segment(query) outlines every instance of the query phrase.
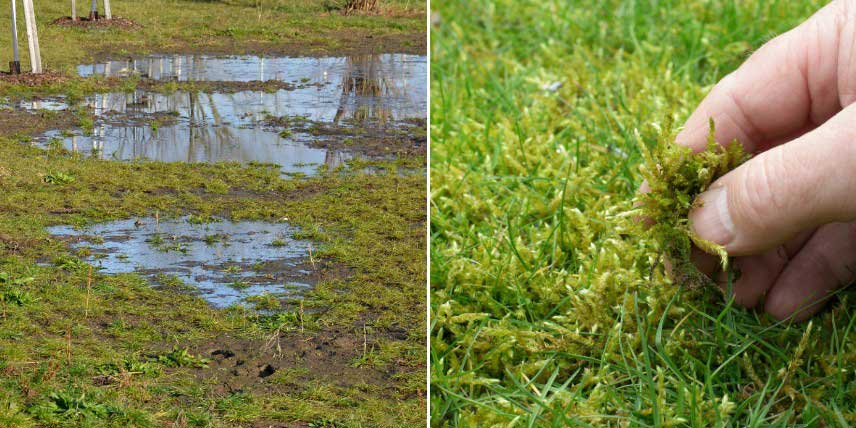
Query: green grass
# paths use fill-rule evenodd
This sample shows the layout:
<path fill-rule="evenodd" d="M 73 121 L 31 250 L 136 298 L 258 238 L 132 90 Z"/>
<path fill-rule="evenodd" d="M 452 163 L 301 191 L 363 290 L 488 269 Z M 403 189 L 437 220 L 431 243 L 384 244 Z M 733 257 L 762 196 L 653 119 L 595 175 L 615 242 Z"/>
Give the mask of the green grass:
<path fill-rule="evenodd" d="M 331 171 L 320 177 L 298 180 L 280 180 L 278 168 L 259 166 L 115 162 L 81 158 L 72 154 L 45 151 L 0 138 L 0 176 L 4 190 L 0 196 L 0 414 L 0 427 L 152 426 L 254 426 L 288 422 L 302 427 L 323 417 L 336 426 L 368 426 L 391 427 L 421 423 L 424 406 L 424 324 L 425 236 L 425 176 Z M 165 278 L 166 287 L 155 289 L 138 275 L 101 275 L 96 271 L 88 288 L 89 266 L 73 255 L 63 242 L 51 239 L 43 227 L 54 224 L 83 224 L 109 219 L 143 217 L 158 212 L 162 217 L 192 214 L 194 220 L 209 221 L 213 218 L 276 220 L 287 216 L 322 247 L 314 251 L 315 263 L 343 267 L 349 274 L 328 276 L 303 295 L 303 303 L 270 316 L 291 321 L 270 326 L 269 317 L 246 308 L 214 310 L 199 298 L 184 294 L 185 285 Z M 271 357 L 270 363 L 303 373 L 294 383 L 276 386 L 261 380 L 246 385 L 239 401 L 215 381 L 216 368 L 206 368 L 212 346 L 254 350 L 281 333 L 283 349 L 316 336 L 330 335 L 356 343 L 351 349 L 340 350 L 343 365 L 363 354 L 364 324 L 374 330 L 370 342 L 375 357 L 359 368 L 368 377 L 386 373 L 373 383 L 316 368 L 310 360 L 325 361 L 321 356 L 282 360 Z M 40 171 L 65 171 L 76 179 L 60 185 L 44 180 Z M 233 191 L 225 194 L 205 192 L 205 182 L 220 178 Z M 108 375 L 111 383 L 103 387 L 93 379 Z M 403 328 L 405 337 L 391 336 Z M 264 310 L 279 309 L 268 303 Z"/>
<path fill-rule="evenodd" d="M 44 68 L 71 73 L 77 64 L 110 54 L 117 56 L 133 54 L 182 52 L 245 53 L 287 53 L 307 55 L 332 53 L 371 49 L 386 42 L 396 50 L 419 51 L 424 48 L 425 30 L 425 0 L 395 0 L 381 1 L 380 13 L 343 15 L 339 9 L 344 0 L 320 0 L 307 2 L 294 0 L 234 0 L 212 1 L 186 0 L 119 0 L 111 3 L 114 15 L 130 19 L 141 25 L 141 29 L 70 28 L 51 25 L 51 20 L 70 15 L 70 1 L 54 0 L 35 4 L 42 60 Z M 22 8 L 18 6 L 22 70 L 30 70 Z M 0 51 L 11 57 L 11 41 L 8 35 L 0 39 Z M 87 16 L 89 1 L 78 1 L 78 16 Z M 10 23 L 10 10 L 8 6 L 0 9 L 0 21 Z"/>
<path fill-rule="evenodd" d="M 664 245 L 634 224 L 633 199 L 641 179 L 642 147 L 652 148 L 663 139 L 667 123 L 681 124 L 713 83 L 737 67 L 753 49 L 808 17 L 821 2 L 699 0 L 691 1 L 501 2 L 433 2 L 439 22 L 432 26 L 431 117 L 431 419 L 432 426 L 544 426 L 717 427 L 852 426 L 856 421 L 856 316 L 853 288 L 840 294 L 829 308 L 806 324 L 777 323 L 766 315 L 736 307 L 716 290 L 673 283 L 664 273 L 658 250 Z"/>
<path fill-rule="evenodd" d="M 0 196 L 0 364 L 0 427 L 36 427 L 265 426 L 281 423 L 305 426 L 323 419 L 336 426 L 394 427 L 421 423 L 425 401 L 424 304 L 425 258 L 425 179 L 419 173 L 403 176 L 393 173 L 372 175 L 345 170 L 301 180 L 280 180 L 278 168 L 227 163 L 215 165 L 101 161 L 62 152 L 48 152 L 0 138 L 0 177 L 4 190 Z M 186 285 L 163 277 L 166 287 L 156 289 L 137 275 L 103 275 L 96 272 L 88 285 L 89 266 L 46 232 L 44 226 L 149 216 L 157 212 L 163 217 L 191 214 L 194 221 L 210 221 L 214 218 L 276 220 L 286 216 L 320 247 L 314 251 L 315 264 L 341 267 L 349 273 L 326 275 L 303 295 L 303 303 L 282 310 L 261 298 L 243 308 L 216 311 L 199 298 L 185 294 Z M 217 368 L 206 368 L 212 346 L 253 351 L 281 333 L 282 348 L 329 335 L 355 344 L 339 351 L 342 366 L 363 355 L 364 324 L 373 331 L 369 339 L 373 358 L 347 375 L 323 369 L 325 354 L 268 360 L 284 370 L 301 372 L 298 379 L 283 385 L 257 380 L 243 387 L 240 400 L 216 381 Z M 214 178 L 228 184 L 230 193 L 207 192 L 204 185 Z M 57 184 L 41 171 L 62 171 L 76 179 Z M 279 311 L 266 316 L 250 308 L 262 302 L 262 309 Z M 103 386 L 96 381 L 106 376 L 110 383 Z M 376 381 L 364 382 L 355 371 Z M 269 318 L 287 320 L 272 326 Z"/>

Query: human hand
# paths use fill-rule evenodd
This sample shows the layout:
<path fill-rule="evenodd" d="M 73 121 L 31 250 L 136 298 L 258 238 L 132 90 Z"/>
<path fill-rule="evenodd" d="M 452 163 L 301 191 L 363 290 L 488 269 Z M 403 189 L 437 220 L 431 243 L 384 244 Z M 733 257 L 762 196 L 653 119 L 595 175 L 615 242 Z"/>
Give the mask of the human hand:
<path fill-rule="evenodd" d="M 716 124 L 715 139 L 721 144 L 737 139 L 755 157 L 719 179 L 699 197 L 700 206 L 690 213 L 691 227 L 700 237 L 724 246 L 740 274 L 732 288 L 736 303 L 748 307 L 755 307 L 766 294 L 765 310 L 776 318 L 802 320 L 817 312 L 831 293 L 856 281 L 856 109 L 856 0 L 835 0 L 801 25 L 765 44 L 735 71 L 716 84 L 687 121 L 676 140 L 698 152 L 705 148 L 710 117 Z M 706 274 L 717 277 L 718 258 L 694 249 L 693 261 Z M 724 274 L 716 281 L 725 289 Z"/>

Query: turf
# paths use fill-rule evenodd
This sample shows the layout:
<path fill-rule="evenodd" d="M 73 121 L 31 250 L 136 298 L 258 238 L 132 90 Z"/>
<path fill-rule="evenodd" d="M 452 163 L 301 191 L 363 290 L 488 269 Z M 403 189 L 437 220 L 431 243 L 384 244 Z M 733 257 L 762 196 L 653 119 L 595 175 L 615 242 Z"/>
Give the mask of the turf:
<path fill-rule="evenodd" d="M 738 308 L 715 289 L 672 280 L 665 274 L 660 254 L 665 243 L 655 233 L 639 231 L 633 196 L 642 179 L 643 152 L 672 137 L 667 124 L 681 124 L 709 88 L 767 40 L 801 22 L 822 5 L 818 2 L 752 1 L 647 1 L 547 2 L 433 2 L 431 36 L 431 316 L 430 325 L 431 425 L 436 426 L 575 426 L 668 427 L 853 426 L 856 422 L 856 316 L 853 287 L 835 297 L 826 310 L 805 324 L 780 323 L 757 311 Z"/>
<path fill-rule="evenodd" d="M 424 144 L 399 156 L 387 155 L 394 142 L 425 140 L 425 118 L 412 118 L 412 132 L 373 142 L 365 135 L 335 135 L 334 143 L 354 149 L 371 142 L 373 152 L 385 155 L 380 160 L 356 159 L 336 169 L 321 168 L 315 177 L 281 177 L 277 166 L 255 163 L 180 164 L 143 161 L 119 162 L 88 158 L 53 145 L 48 151 L 25 143 L 47 129 L 93 129 L 93 111 L 79 107 L 63 112 L 10 110 L 0 109 L 0 356 L 0 427 L 391 427 L 424 425 L 425 394 L 426 166 Z M 67 1 L 35 2 L 45 67 L 58 73 L 56 79 L 37 86 L 0 82 L 0 96 L 11 101 L 60 94 L 71 102 L 96 92 L 144 89 L 160 92 L 186 91 L 276 90 L 276 82 L 255 82 L 253 86 L 74 77 L 76 64 L 92 59 L 151 53 L 243 53 L 309 56 L 424 51 L 425 3 L 408 0 L 381 2 L 381 12 L 341 15 L 338 2 L 158 0 L 112 1 L 113 12 L 142 24 L 142 29 L 67 28 L 47 24 L 67 13 Z M 158 277 L 157 287 L 137 274 L 107 275 L 89 267 L 85 251 L 75 252 L 44 228 L 60 224 L 84 225 L 109 220 L 156 216 L 207 219 L 286 221 L 300 227 L 301 236 L 316 243 L 312 257 L 299 268 L 314 271 L 315 286 L 292 300 L 265 294 L 228 309 L 213 309 L 176 278 Z M 18 20 L 24 68 L 28 69 L 22 19 Z M 11 52 L 7 38 L 0 40 L 0 51 Z M 0 20 L 8 23 L 8 8 L 0 8 Z M 148 124 L 155 129 L 161 117 Z"/>
<path fill-rule="evenodd" d="M 425 3 L 421 0 L 400 0 L 380 1 L 378 11 L 343 15 L 345 0 L 304 1 L 281 0 L 115 0 L 110 3 L 114 15 L 133 20 L 139 26 L 134 28 L 83 28 L 58 26 L 51 23 L 58 18 L 71 16 L 70 2 L 66 0 L 34 2 L 43 65 L 44 69 L 73 74 L 75 65 L 98 58 L 173 52 L 236 54 L 290 54 L 298 56 L 318 56 L 351 53 L 392 52 L 422 53 L 425 49 Z M 18 34 L 23 71 L 29 70 L 29 57 L 22 8 L 18 6 Z M 0 51 L 6 55 L 2 69 L 7 70 L 6 63 L 12 59 L 11 38 L 6 31 L 0 39 Z M 81 0 L 76 2 L 79 17 L 87 16 L 90 2 Z M 0 9 L 0 22 L 10 23 L 10 7 L 6 5 Z M 103 5 L 99 0 L 99 9 L 103 14 Z"/>

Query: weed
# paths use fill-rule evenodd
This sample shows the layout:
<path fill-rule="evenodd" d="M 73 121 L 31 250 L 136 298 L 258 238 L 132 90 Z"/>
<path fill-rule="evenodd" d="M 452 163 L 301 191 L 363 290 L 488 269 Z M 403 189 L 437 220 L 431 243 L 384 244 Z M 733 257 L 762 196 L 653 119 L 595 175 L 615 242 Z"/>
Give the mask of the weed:
<path fill-rule="evenodd" d="M 229 287 L 237 290 L 241 290 L 249 288 L 252 285 L 246 281 L 239 279 L 228 284 Z"/>
<path fill-rule="evenodd" d="M 213 245 L 219 242 L 225 242 L 224 235 L 220 234 L 211 234 L 209 235 L 205 235 L 203 239 L 206 244 L 209 245 Z"/>
<path fill-rule="evenodd" d="M 197 356 L 190 353 L 187 348 L 179 348 L 175 346 L 170 352 L 157 356 L 156 361 L 167 367 L 182 367 L 207 368 L 210 361 L 211 360 Z"/>
<path fill-rule="evenodd" d="M 173 274 L 168 274 L 160 273 L 155 276 L 155 282 L 159 283 L 164 287 L 169 288 L 174 290 L 186 292 L 195 290 L 194 286 L 187 284 L 178 276 Z"/>
<path fill-rule="evenodd" d="M 80 259 L 68 256 L 59 256 L 54 259 L 54 265 L 60 268 L 70 272 L 81 272 L 87 270 L 89 267 L 89 265 Z"/>
<path fill-rule="evenodd" d="M 12 287 L 0 290 L 0 300 L 4 304 L 13 304 L 19 306 L 23 306 L 32 302 L 36 299 L 28 292 L 17 287 Z"/>
<path fill-rule="evenodd" d="M 61 186 L 71 183 L 75 181 L 75 177 L 70 174 L 61 172 L 51 172 L 44 175 L 43 180 L 45 183 L 50 184 Z"/>
<path fill-rule="evenodd" d="M 66 420 L 75 420 L 81 418 L 99 419 L 107 417 L 111 410 L 108 406 L 100 403 L 94 403 L 86 398 L 86 394 L 82 392 L 78 393 L 70 390 L 52 392 L 48 397 L 49 401 L 43 409 L 54 414 L 54 416 Z"/>
<path fill-rule="evenodd" d="M 161 235 L 156 233 L 147 238 L 146 241 L 147 242 L 153 246 L 157 247 L 160 246 L 165 243 L 165 241 Z"/>
<path fill-rule="evenodd" d="M 279 309 L 282 306 L 278 297 L 272 294 L 266 292 L 261 294 L 257 295 L 250 296 L 244 299 L 246 302 L 251 303 L 256 310 L 260 310 L 271 311 Z"/>

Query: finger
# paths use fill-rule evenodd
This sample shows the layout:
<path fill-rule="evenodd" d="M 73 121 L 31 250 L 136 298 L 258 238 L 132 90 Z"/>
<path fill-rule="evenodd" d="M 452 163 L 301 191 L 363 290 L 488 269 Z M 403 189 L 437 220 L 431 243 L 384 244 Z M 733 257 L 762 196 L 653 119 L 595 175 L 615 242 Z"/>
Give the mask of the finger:
<path fill-rule="evenodd" d="M 705 148 L 708 131 L 708 122 L 712 117 L 716 125 L 715 139 L 725 145 L 737 138 L 750 153 L 762 149 L 773 141 L 789 140 L 823 122 L 852 101 L 856 79 L 856 58 L 851 54 L 854 50 L 852 19 L 847 18 L 852 12 L 848 1 L 834 1 L 799 26 L 775 38 L 760 48 L 740 67 L 717 83 L 688 119 L 676 140 L 699 152 Z"/>
<path fill-rule="evenodd" d="M 737 305 L 750 308 L 757 306 L 763 296 L 773 285 L 781 273 L 786 267 L 789 260 L 799 251 L 812 235 L 814 231 L 810 230 L 802 232 L 785 244 L 759 255 L 740 257 L 734 259 L 734 270 L 740 274 L 731 286 L 731 292 Z M 718 283 L 724 293 L 728 292 L 729 287 L 726 275 L 720 275 Z"/>
<path fill-rule="evenodd" d="M 717 279 L 718 275 L 721 271 L 721 259 L 717 256 L 712 255 L 705 252 L 694 246 L 693 247 L 690 254 L 690 259 L 699 271 L 713 280 Z"/>
<path fill-rule="evenodd" d="M 851 172 L 856 164 L 856 128 L 852 124 L 856 119 L 856 105 L 850 105 L 823 125 L 795 140 L 764 152 L 717 180 L 708 191 L 699 196 L 698 207 L 690 212 L 691 228 L 702 238 L 725 246 L 726 251 L 733 256 L 757 254 L 782 244 L 802 230 L 810 229 L 826 223 L 856 219 L 856 198 L 851 197 L 856 186 L 856 175 Z"/>
<path fill-rule="evenodd" d="M 778 319 L 785 319 L 792 316 L 797 321 L 806 319 L 821 309 L 823 303 L 837 290 L 852 283 L 856 278 L 856 222 L 834 223 L 820 227 L 799 252 L 790 261 L 768 293 L 765 305 L 766 311 Z"/>

